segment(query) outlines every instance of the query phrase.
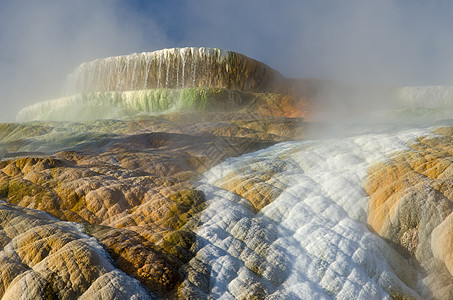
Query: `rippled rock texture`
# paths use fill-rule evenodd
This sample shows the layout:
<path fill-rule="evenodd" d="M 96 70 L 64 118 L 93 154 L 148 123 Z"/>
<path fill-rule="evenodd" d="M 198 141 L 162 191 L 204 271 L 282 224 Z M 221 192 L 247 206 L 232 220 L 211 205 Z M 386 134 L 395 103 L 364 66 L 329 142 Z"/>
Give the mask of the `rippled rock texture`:
<path fill-rule="evenodd" d="M 64 222 L 54 218 L 43 212 L 20 207 L 0 201 L 0 208 L 1 221 L 0 226 L 1 248 L 0 255 L 1 265 L 0 269 L 1 275 L 0 293 L 3 299 L 53 299 L 57 298 L 66 299 L 118 299 L 133 298 L 142 299 L 155 296 L 140 285 L 138 281 L 127 275 L 116 267 L 100 243 L 96 239 L 82 232 L 83 226 L 79 224 Z"/>
<path fill-rule="evenodd" d="M 444 299 L 453 297 L 453 276 L 451 238 L 452 234 L 451 217 L 453 206 L 452 182 L 453 176 L 452 155 L 451 150 L 453 145 L 452 128 L 440 128 L 435 130 L 436 136 L 420 138 L 416 141 L 409 144 L 410 149 L 397 155 L 389 161 L 375 166 L 369 170 L 370 174 L 367 185 L 367 191 L 371 196 L 369 222 L 373 229 L 380 235 L 386 238 L 416 264 L 420 265 L 424 272 L 429 275 L 426 279 L 427 284 L 431 286 L 432 295 L 426 295 Z"/>
<path fill-rule="evenodd" d="M 400 149 L 405 149 L 408 140 L 430 133 L 422 131 L 399 136 L 383 135 L 314 142 L 285 142 L 269 148 L 274 142 L 289 140 L 295 120 L 269 119 L 259 121 L 209 114 L 199 118 L 197 122 L 187 121 L 188 114 L 176 114 L 158 118 L 130 121 L 100 121 L 76 124 L 40 122 L 4 125 L 3 144 L 8 154 L 0 163 L 0 194 L 8 203 L 1 209 L 20 213 L 26 221 L 15 217 L 5 217 L 3 226 L 17 235 L 2 234 L 2 244 L 13 244 L 28 260 L 21 258 L 14 264 L 26 266 L 18 268 L 5 264 L 5 277 L 4 296 L 14 295 L 19 287 L 15 284 L 30 268 L 41 275 L 37 287 L 26 291 L 35 296 L 51 294 L 63 298 L 96 296 L 103 299 L 131 297 L 134 292 L 140 298 L 259 298 L 327 298 L 333 296 L 340 298 L 419 298 L 423 291 L 417 286 L 418 270 L 391 246 L 366 228 L 368 199 L 361 186 L 370 162 L 385 159 Z M 52 260 L 53 247 L 72 243 L 83 250 L 84 255 L 71 255 L 73 268 L 60 256 Z M 13 242 L 16 235 L 29 239 L 29 234 L 39 240 L 36 247 L 30 247 L 34 239 L 16 246 Z M 46 261 L 41 270 L 34 267 L 30 260 Z M 98 272 L 83 267 L 102 264 Z M 54 149 L 46 148 L 46 141 L 61 141 L 53 144 Z M 250 156 L 236 157 L 259 149 L 264 149 Z M 40 227 L 42 223 L 52 228 L 45 231 Z M 105 267 L 101 257 L 108 261 L 110 267 Z M 133 289 L 118 287 L 122 282 Z M 377 137 L 382 141 L 379 145 L 374 144 Z M 30 151 L 35 145 L 40 153 Z M 152 132 L 152 128 L 161 128 L 160 132 Z M 82 284 L 78 279 L 81 275 L 85 278 Z M 72 239 L 83 239 L 76 243 Z"/>
<path fill-rule="evenodd" d="M 422 287 L 418 286 L 418 271 L 390 245 L 369 230 L 366 225 L 368 198 L 360 184 L 365 180 L 369 163 L 386 159 L 399 150 L 405 149 L 408 141 L 420 135 L 430 134 L 429 130 L 390 134 L 374 134 L 341 139 L 282 143 L 243 157 L 230 159 L 205 173 L 205 185 L 199 187 L 206 193 L 208 207 L 202 212 L 197 233 L 200 237 L 199 249 L 193 259 L 189 262 L 190 274 L 184 284 L 188 298 L 200 298 L 211 296 L 215 298 L 256 299 L 375 299 L 421 299 Z M 210 273 L 209 286 L 198 278 L 204 278 Z"/>
<path fill-rule="evenodd" d="M 28 240 L 20 250 L 32 260 L 39 253 L 40 259 L 50 263 L 43 264 L 42 276 L 37 287 L 26 292 L 36 296 L 55 292 L 56 297 L 70 299 L 80 296 L 123 299 L 135 294 L 147 297 L 174 297 L 181 293 L 181 285 L 186 275 L 185 265 L 195 253 L 196 235 L 193 230 L 197 227 L 199 214 L 205 207 L 205 194 L 194 185 L 203 172 L 229 157 L 267 147 L 279 141 L 293 139 L 302 134 L 301 120 L 278 117 L 269 117 L 262 120 L 239 114 L 212 113 L 177 113 L 131 121 L 111 120 L 80 123 L 44 122 L 0 125 L 3 159 L 0 163 L 0 197 L 9 202 L 8 209 L 21 212 L 26 221 L 15 218 L 4 218 L 5 226 L 24 235 L 31 234 L 47 240 L 47 234 L 52 239 L 49 243 L 64 246 L 70 242 L 65 237 L 68 227 L 96 245 L 96 249 L 79 249 L 104 257 L 111 267 L 84 277 L 83 284 L 77 280 L 83 270 L 78 273 L 60 257 L 50 260 L 51 246 L 42 246 L 48 250 L 39 250 L 44 242 L 27 248 Z M 26 267 L 14 268 L 9 264 L 4 264 L 5 279 L 2 295 L 14 295 L 21 286 L 15 284 L 32 266 L 27 262 Z M 72 264 L 81 268 L 95 267 L 99 259 L 81 256 L 72 257 Z M 35 214 L 58 224 L 42 233 Z M 2 244 L 7 245 L 15 236 L 1 235 Z M 131 289 L 117 287 L 132 281 Z M 30 233 L 21 227 L 29 221 Z M 68 287 L 59 291 L 59 285 Z M 17 264 L 24 264 L 22 259 Z M 53 269 L 58 268 L 58 275 Z"/>

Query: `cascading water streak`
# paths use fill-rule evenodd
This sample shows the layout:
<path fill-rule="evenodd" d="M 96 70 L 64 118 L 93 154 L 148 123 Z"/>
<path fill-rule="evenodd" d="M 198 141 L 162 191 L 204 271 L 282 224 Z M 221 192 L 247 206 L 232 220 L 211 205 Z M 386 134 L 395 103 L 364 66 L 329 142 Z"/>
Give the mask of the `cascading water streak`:
<path fill-rule="evenodd" d="M 124 56 L 110 57 L 81 64 L 68 78 L 65 87 L 64 95 L 71 95 L 83 92 L 118 91 L 159 88 L 180 88 L 213 86 L 254 92 L 266 90 L 273 91 L 275 84 L 283 81 L 283 76 L 276 71 L 258 62 L 238 53 L 211 48 L 202 48 L 189 47 L 181 48 L 166 49 L 153 52 L 136 53 Z"/>

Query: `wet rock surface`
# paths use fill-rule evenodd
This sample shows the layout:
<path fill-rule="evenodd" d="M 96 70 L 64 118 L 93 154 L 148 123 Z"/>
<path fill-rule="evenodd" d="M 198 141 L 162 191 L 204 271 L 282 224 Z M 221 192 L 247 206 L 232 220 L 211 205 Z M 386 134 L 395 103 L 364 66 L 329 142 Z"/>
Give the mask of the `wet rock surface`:
<path fill-rule="evenodd" d="M 366 188 L 371 197 L 369 217 L 369 223 L 376 232 L 388 240 L 426 274 L 430 274 L 426 281 L 432 293 L 424 296 L 446 299 L 453 295 L 450 235 L 452 237 L 451 214 L 453 208 L 452 187 L 453 180 L 451 152 L 453 141 L 451 128 L 440 128 L 433 131 L 438 135 L 431 137 L 422 137 L 409 144 L 410 149 L 399 154 L 387 162 L 375 166 L 370 169 Z"/>

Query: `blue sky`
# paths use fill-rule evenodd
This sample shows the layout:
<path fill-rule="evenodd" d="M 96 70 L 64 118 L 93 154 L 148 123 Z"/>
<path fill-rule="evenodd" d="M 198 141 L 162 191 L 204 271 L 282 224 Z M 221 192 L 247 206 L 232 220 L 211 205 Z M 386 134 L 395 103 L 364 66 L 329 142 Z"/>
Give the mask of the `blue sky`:
<path fill-rule="evenodd" d="M 12 0 L 0 0 L 0 120 L 12 120 L 19 109 L 41 100 L 58 97 L 66 75 L 82 62 L 96 58 L 175 47 L 194 46 L 216 47 L 237 51 L 264 62 L 287 76 L 327 78 L 347 82 L 366 84 L 415 85 L 453 84 L 453 1 L 363 0 L 170 0 L 155 1 L 133 0 L 129 1 L 113 0 L 44 0 L 40 1 Z"/>

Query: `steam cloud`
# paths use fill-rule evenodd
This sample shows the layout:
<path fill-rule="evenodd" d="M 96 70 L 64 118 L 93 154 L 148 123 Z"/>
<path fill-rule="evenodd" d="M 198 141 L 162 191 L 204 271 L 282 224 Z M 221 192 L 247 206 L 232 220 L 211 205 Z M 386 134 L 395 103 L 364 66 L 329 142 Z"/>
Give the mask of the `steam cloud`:
<path fill-rule="evenodd" d="M 205 46 L 237 51 L 264 62 L 290 77 L 313 77 L 331 79 L 341 82 L 370 85 L 414 85 L 451 84 L 453 80 L 453 34 L 451 34 L 453 3 L 449 1 L 428 2 L 424 1 L 382 0 L 360 1 L 309 0 L 303 1 L 290 0 L 282 2 L 267 0 L 232 1 L 188 0 L 159 3 L 152 1 L 41 1 L 10 1 L 0 3 L 0 121 L 12 121 L 20 108 L 38 101 L 58 96 L 66 75 L 80 62 L 97 58 L 181 46 Z"/>

